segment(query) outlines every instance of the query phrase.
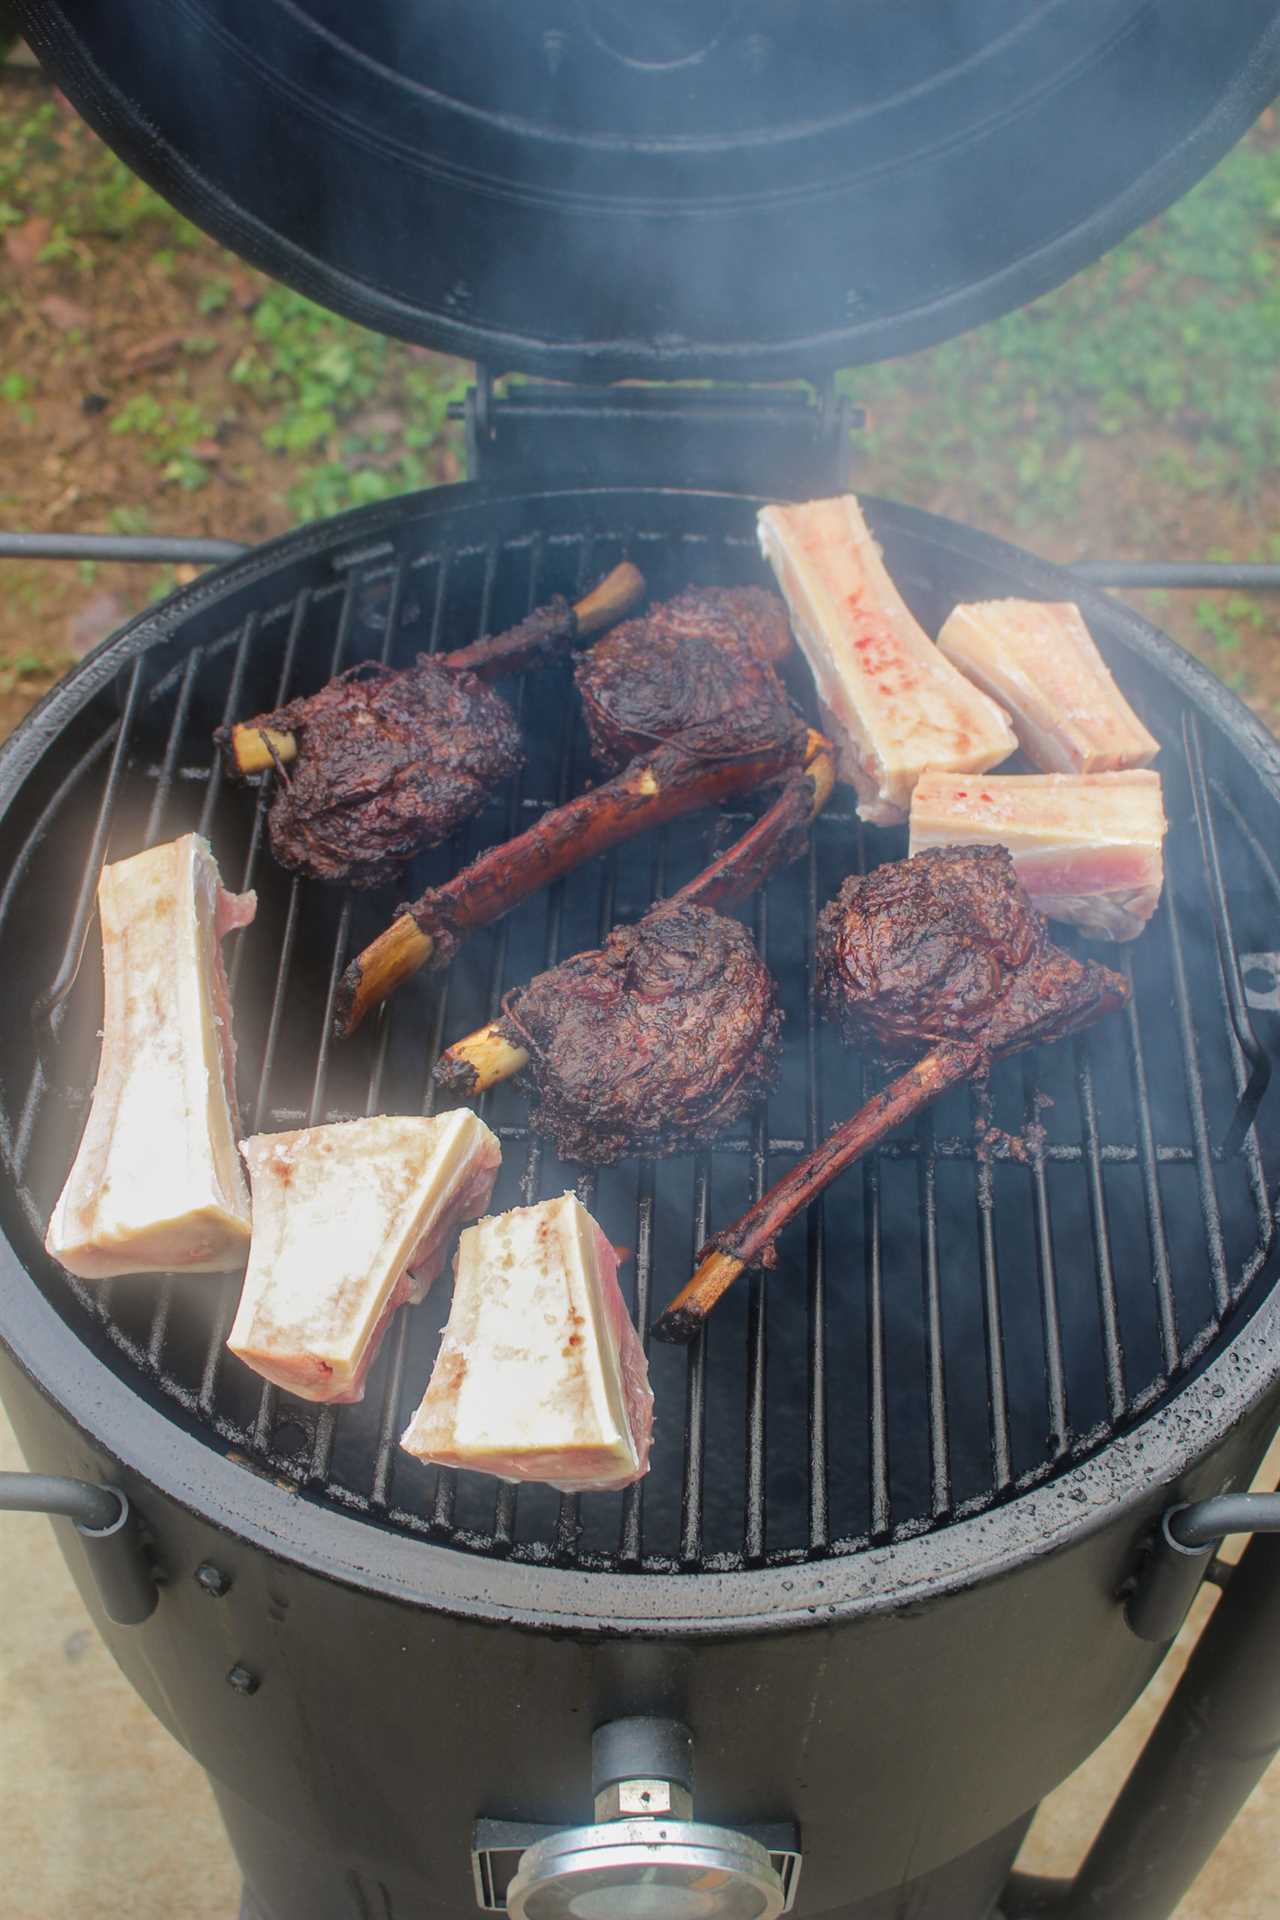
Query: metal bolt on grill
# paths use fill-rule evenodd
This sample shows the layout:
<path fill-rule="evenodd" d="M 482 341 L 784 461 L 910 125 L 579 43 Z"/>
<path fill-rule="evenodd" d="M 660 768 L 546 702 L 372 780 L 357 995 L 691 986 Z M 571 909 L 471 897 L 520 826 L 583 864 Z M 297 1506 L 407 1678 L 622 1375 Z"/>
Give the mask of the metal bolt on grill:
<path fill-rule="evenodd" d="M 37 1251 L 45 1220 L 72 1153 L 94 1072 L 100 1001 L 93 895 L 101 862 L 195 827 L 210 836 L 229 886 L 259 889 L 259 918 L 234 946 L 232 966 L 245 1133 L 376 1111 L 430 1111 L 430 1067 L 443 1044 L 496 1013 L 504 990 L 631 918 L 701 865 L 722 822 L 705 819 L 616 851 L 474 939 L 446 975 L 418 981 L 352 1043 L 331 1041 L 332 1000 L 343 964 L 386 907 L 282 874 L 263 844 L 268 791 L 229 788 L 210 740 L 213 727 L 317 685 L 344 665 L 462 644 L 632 555 L 660 594 L 686 582 L 760 578 L 744 503 L 655 494 L 617 497 L 593 528 L 589 496 L 547 496 L 538 525 L 514 508 L 476 540 L 465 516 L 400 514 L 363 549 L 320 544 L 237 614 L 218 599 L 138 626 L 101 656 L 91 696 L 66 727 L 62 768 L 25 820 L 0 899 L 0 951 L 11 987 L 1 1141 L 25 1219 L 9 1224 L 51 1300 L 126 1377 L 247 1467 L 388 1526 L 477 1553 L 591 1569 L 716 1572 L 854 1552 L 977 1513 L 1090 1453 L 1177 1388 L 1256 1295 L 1273 1248 L 1272 1177 L 1257 1115 L 1269 1064 L 1253 1030 L 1236 955 L 1265 947 L 1280 904 L 1280 880 L 1265 849 L 1274 829 L 1216 766 L 1213 731 L 1121 643 L 1111 656 L 1160 739 L 1171 827 L 1163 907 L 1140 943 L 1116 951 L 1135 994 L 1124 1017 L 1071 1044 L 1002 1064 L 985 1093 L 959 1091 L 843 1181 L 783 1238 L 778 1268 L 731 1299 L 691 1350 L 651 1352 L 658 1411 L 654 1471 L 644 1485 L 587 1501 L 419 1466 L 396 1443 L 428 1376 L 449 1288 L 396 1319 L 358 1406 L 316 1409 L 264 1385 L 223 1351 L 238 1286 L 231 1276 L 77 1283 Z M 840 799 L 818 822 L 807 859 L 775 879 L 747 911 L 788 1011 L 783 1080 L 754 1118 L 699 1155 L 592 1172 L 562 1167 L 528 1130 L 521 1093 L 502 1086 L 479 1104 L 505 1145 L 495 1209 L 573 1185 L 631 1257 L 621 1274 L 641 1328 L 716 1222 L 731 1217 L 873 1085 L 873 1075 L 816 1015 L 812 995 L 814 915 L 849 869 L 902 854 L 902 835 L 862 829 Z M 529 765 L 450 846 L 418 860 L 402 890 L 414 892 L 590 778 L 585 738 L 555 669 L 516 684 Z M 990 564 L 930 542 L 913 515 L 881 509 L 878 527 L 904 589 L 928 619 L 991 578 Z M 43 850 L 88 846 L 80 872 Z"/>

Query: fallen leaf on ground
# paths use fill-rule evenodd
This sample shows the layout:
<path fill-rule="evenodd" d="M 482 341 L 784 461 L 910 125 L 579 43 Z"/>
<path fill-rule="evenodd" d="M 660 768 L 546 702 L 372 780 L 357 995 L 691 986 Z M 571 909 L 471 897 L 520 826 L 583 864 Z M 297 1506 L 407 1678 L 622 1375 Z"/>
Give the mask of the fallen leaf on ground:
<path fill-rule="evenodd" d="M 12 265 L 20 271 L 27 271 L 35 265 L 39 254 L 51 237 L 51 221 L 45 216 L 33 216 L 20 224 L 6 229 L 4 235 L 5 251 Z"/>
<path fill-rule="evenodd" d="M 176 359 L 182 348 L 186 335 L 181 331 L 172 331 L 146 338 L 124 352 L 123 363 L 132 370 L 150 370 L 158 368 Z"/>
<path fill-rule="evenodd" d="M 61 295 L 53 294 L 39 302 L 39 311 L 59 331 L 68 332 L 76 328 L 87 329 L 90 324 L 90 315 L 86 309 Z"/>

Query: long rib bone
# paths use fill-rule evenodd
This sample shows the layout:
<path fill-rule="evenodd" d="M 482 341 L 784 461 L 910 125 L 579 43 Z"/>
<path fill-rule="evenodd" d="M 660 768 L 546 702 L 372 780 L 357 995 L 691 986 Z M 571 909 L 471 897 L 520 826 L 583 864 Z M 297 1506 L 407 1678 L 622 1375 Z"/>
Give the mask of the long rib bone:
<path fill-rule="evenodd" d="M 774 1238 L 791 1219 L 803 1211 L 838 1173 L 876 1147 L 888 1134 L 956 1083 L 979 1072 L 988 1057 L 979 1042 L 942 1043 L 888 1085 L 780 1180 L 734 1225 L 716 1234 L 691 1279 L 652 1326 L 653 1336 L 667 1342 L 686 1343 L 694 1338 L 725 1291 L 748 1266 L 769 1263 Z"/>
<path fill-rule="evenodd" d="M 105 982 L 101 1063 L 88 1119 L 73 1167 L 50 1220 L 45 1247 L 66 1269 L 89 1280 L 142 1271 L 221 1271 L 244 1264 L 250 1233 L 249 1197 L 235 1147 L 234 1044 L 220 941 L 227 932 L 252 920 L 256 896 L 226 893 L 207 842 L 193 833 L 103 868 L 98 890 Z"/>
<path fill-rule="evenodd" d="M 915 1045 L 930 1043 L 923 1055 L 821 1142 L 732 1226 L 714 1235 L 694 1275 L 653 1326 L 655 1337 L 674 1342 L 692 1340 L 723 1293 L 747 1266 L 772 1263 L 775 1236 L 839 1174 L 953 1084 L 985 1072 L 992 1060 L 1079 1030 L 1125 1002 L 1129 988 L 1120 976 L 1092 962 L 1082 963 L 1050 943 L 1016 882 L 1004 849 L 955 849 L 931 852 L 881 870 L 868 881 L 849 880 L 823 918 L 835 948 L 818 961 L 828 1001 L 839 978 L 845 977 L 844 1024 L 856 1032 L 865 1026 L 899 1051 L 909 1021 Z M 909 878 L 916 897 L 916 924 L 894 928 L 893 914 L 909 915 L 911 900 L 899 888 Z M 894 945 L 899 939 L 906 962 L 895 985 Z M 943 950 L 949 943 L 955 954 L 949 983 Z M 851 961 L 863 982 L 855 988 L 844 962 Z M 989 917 L 993 908 L 1006 925 L 992 928 Z M 966 889 L 966 865 L 978 870 Z"/>
<path fill-rule="evenodd" d="M 620 842 L 680 816 L 744 794 L 787 771 L 796 758 L 789 738 L 731 760 L 700 762 L 676 741 L 636 758 L 621 774 L 546 814 L 522 834 L 487 851 L 443 886 L 426 892 L 350 963 L 340 984 L 334 1021 L 343 1036 L 353 1033 L 371 1010 L 423 965 L 445 965 L 471 930 L 496 920 L 536 890 Z"/>
<path fill-rule="evenodd" d="M 646 584 L 638 569 L 628 561 L 613 569 L 595 588 L 573 606 L 559 597 L 509 630 L 437 656 L 439 664 L 453 671 L 470 671 L 484 681 L 518 673 L 617 623 L 642 600 Z M 232 726 L 224 743 L 231 770 L 245 777 L 292 761 L 299 750 L 294 732 L 270 726 L 268 714 Z"/>
<path fill-rule="evenodd" d="M 812 729 L 807 736 L 804 767 L 789 777 L 772 805 L 744 835 L 683 888 L 656 909 L 681 902 L 713 908 L 731 905 L 751 895 L 771 874 L 800 853 L 810 824 L 829 799 L 835 776 L 832 744 Z M 501 1021 L 495 1020 L 444 1050 L 433 1073 L 437 1082 L 459 1097 L 471 1098 L 522 1071 L 528 1063 L 528 1051 L 508 1038 Z"/>

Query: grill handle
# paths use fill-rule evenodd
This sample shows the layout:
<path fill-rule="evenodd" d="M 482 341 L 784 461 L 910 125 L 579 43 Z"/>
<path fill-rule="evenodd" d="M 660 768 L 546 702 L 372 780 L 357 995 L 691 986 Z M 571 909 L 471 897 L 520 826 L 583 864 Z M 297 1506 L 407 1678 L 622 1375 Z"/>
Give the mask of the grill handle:
<path fill-rule="evenodd" d="M 1004 1920 L 1028 1920 L 1048 1914 L 1055 1920 L 1169 1920 L 1280 1746 L 1280 1664 L 1274 1655 L 1280 1631 L 1280 1538 L 1279 1495 L 1225 1495 L 1166 1512 L 1160 1533 L 1167 1551 L 1202 1573 L 1214 1543 L 1229 1532 L 1249 1527 L 1255 1535 L 1232 1574 L 1173 1694 L 1073 1882 L 1014 1874 L 999 1903 Z"/>
<path fill-rule="evenodd" d="M 1238 1493 L 1215 1496 L 1192 1504 L 1178 1504 L 1164 1511 L 1149 1557 L 1125 1606 L 1128 1625 L 1139 1638 L 1162 1645 L 1171 1641 L 1176 1635 L 1209 1568 L 1214 1551 L 1226 1536 L 1237 1533 L 1280 1533 L 1280 1493 Z"/>
<path fill-rule="evenodd" d="M 155 1609 L 159 1593 L 144 1551 L 138 1520 L 125 1494 L 116 1488 L 101 1486 L 62 1476 L 9 1472 L 0 1474 L 0 1511 L 31 1512 L 72 1519 L 83 1545 L 108 1617 L 118 1625 L 137 1625 L 148 1619 Z"/>

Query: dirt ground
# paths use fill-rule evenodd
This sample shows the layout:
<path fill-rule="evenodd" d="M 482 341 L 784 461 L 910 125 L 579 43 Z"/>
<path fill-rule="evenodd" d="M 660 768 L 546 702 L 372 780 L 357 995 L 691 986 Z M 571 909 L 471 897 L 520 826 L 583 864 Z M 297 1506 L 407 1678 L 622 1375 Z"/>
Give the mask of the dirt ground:
<path fill-rule="evenodd" d="M 109 155 L 35 69 L 11 64 L 0 72 L 0 524 L 9 529 L 207 534 L 255 542 L 313 515 L 412 486 L 461 478 L 460 436 L 445 414 L 470 371 L 464 363 L 371 336 L 272 286 L 168 211 Z M 1272 469 L 1243 497 L 1212 482 L 1194 422 L 1141 417 L 1122 434 L 1094 431 L 1086 412 L 1071 442 L 1077 470 L 1065 506 L 1023 480 L 1046 450 L 1034 399 L 1005 447 L 982 442 L 985 484 L 979 491 L 963 444 L 922 472 L 895 457 L 921 410 L 938 406 L 938 371 L 920 354 L 871 400 L 872 452 L 859 458 L 856 483 L 984 526 L 1054 558 L 1279 558 L 1280 482 Z M 130 614 L 191 576 L 181 568 L 0 560 L 0 728 L 8 729 L 63 669 Z M 1135 603 L 1237 687 L 1269 725 L 1280 730 L 1280 596 L 1135 595 Z M 1258 247 L 1276 268 L 1280 201 Z M 1249 139 L 1269 152 L 1278 138 L 1269 120 Z"/>

